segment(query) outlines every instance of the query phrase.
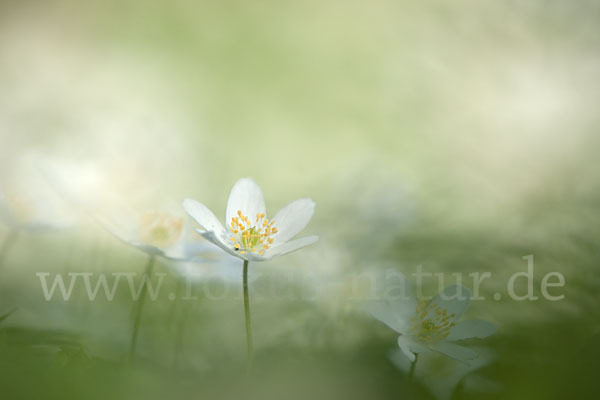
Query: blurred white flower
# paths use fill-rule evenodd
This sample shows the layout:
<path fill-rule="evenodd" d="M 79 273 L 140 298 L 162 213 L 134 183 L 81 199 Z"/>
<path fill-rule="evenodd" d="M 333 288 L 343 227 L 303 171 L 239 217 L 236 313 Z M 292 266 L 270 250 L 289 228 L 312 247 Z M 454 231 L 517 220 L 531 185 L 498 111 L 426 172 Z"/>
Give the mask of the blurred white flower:
<path fill-rule="evenodd" d="M 471 294 L 469 290 L 459 285 L 454 285 L 446 288 L 428 303 L 422 300 L 418 301 L 414 295 L 408 293 L 401 298 L 370 301 L 367 305 L 367 311 L 374 317 L 399 333 L 398 344 L 405 356 L 411 361 L 415 360 L 415 353 L 438 352 L 460 361 L 465 361 L 477 358 L 477 352 L 453 342 L 473 338 L 484 338 L 496 332 L 496 326 L 490 322 L 478 319 L 468 320 L 457 322 L 469 305 Z"/>
<path fill-rule="evenodd" d="M 433 352 L 419 356 L 419 366 L 416 370 L 413 378 L 417 381 L 438 400 L 450 400 L 458 386 L 462 385 L 463 390 L 471 395 L 495 393 L 501 389 L 500 385 L 477 371 L 492 363 L 496 358 L 495 353 L 486 348 L 477 348 L 478 358 L 465 362 L 460 362 Z M 405 357 L 400 349 L 395 349 L 389 353 L 389 358 L 398 369 L 409 375 L 412 363 Z"/>
<path fill-rule="evenodd" d="M 124 168 L 122 163 L 100 166 L 84 162 L 72 162 L 61 160 L 44 159 L 38 162 L 48 180 L 54 184 L 57 191 L 71 203 L 72 207 L 89 216 L 118 239 L 151 255 L 161 256 L 170 260 L 185 261 L 201 261 L 205 258 L 210 258 L 212 253 L 217 256 L 216 252 L 212 251 L 213 246 L 193 233 L 189 218 L 181 212 L 178 206 L 175 212 L 172 207 L 158 211 L 140 212 L 148 207 L 141 202 L 157 194 L 149 184 L 137 174 L 135 168 Z"/>
<path fill-rule="evenodd" d="M 250 261 L 265 261 L 277 256 L 289 253 L 314 243 L 318 240 L 318 236 L 309 236 L 290 241 L 295 236 L 306 227 L 314 212 L 315 203 L 311 199 L 305 198 L 296 200 L 284 207 L 270 221 L 266 216 L 265 204 L 261 188 L 251 179 L 246 178 L 238 180 L 232 189 L 228 199 L 226 211 L 226 228 L 222 225 L 212 212 L 204 205 L 192 199 L 184 199 L 183 208 L 204 228 L 197 230 L 202 236 L 228 253 L 239 258 Z"/>
<path fill-rule="evenodd" d="M 188 260 L 201 261 L 201 256 L 210 258 L 209 254 L 213 247 L 202 239 L 192 234 L 191 227 L 187 218 L 169 213 L 153 212 L 137 213 L 133 211 L 113 213 L 109 216 L 97 214 L 93 216 L 103 227 L 120 240 L 151 255 L 157 255 L 172 260 Z"/>
<path fill-rule="evenodd" d="M 4 185 L 0 186 L 0 218 L 5 225 L 14 230 L 37 231 L 43 231 L 63 229 L 72 226 L 74 222 L 74 216 L 66 209 L 65 205 L 52 190 L 42 185 L 31 183 L 32 184 L 12 185 Z"/>

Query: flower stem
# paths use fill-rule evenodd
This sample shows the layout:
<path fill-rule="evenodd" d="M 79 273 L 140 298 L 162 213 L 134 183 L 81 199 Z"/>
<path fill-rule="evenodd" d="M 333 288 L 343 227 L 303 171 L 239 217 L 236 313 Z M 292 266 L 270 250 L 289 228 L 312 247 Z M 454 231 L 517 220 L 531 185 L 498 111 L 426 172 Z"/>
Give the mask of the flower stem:
<path fill-rule="evenodd" d="M 155 255 L 151 255 L 147 264 L 144 275 L 142 279 L 142 286 L 139 298 L 138 299 L 136 310 L 135 309 L 134 324 L 130 343 L 129 361 L 132 362 L 134 358 L 136 349 L 138 332 L 145 300 L 147 289 L 146 280 L 146 276 L 151 277 L 155 259 Z"/>
<path fill-rule="evenodd" d="M 178 368 L 178 364 L 182 353 L 183 348 L 184 332 L 190 314 L 194 305 L 191 301 L 184 301 L 182 313 L 180 317 L 179 322 L 177 328 L 175 344 L 174 351 L 173 366 L 174 370 Z"/>
<path fill-rule="evenodd" d="M 247 367 L 249 371 L 251 367 L 253 359 L 253 343 L 251 321 L 251 316 L 249 299 L 248 288 L 248 260 L 244 260 L 243 267 L 243 289 L 244 299 L 245 321 L 246 332 L 247 346 Z"/>
<path fill-rule="evenodd" d="M 169 331 L 171 331 L 173 323 L 179 307 L 180 300 L 183 283 L 183 278 L 178 276 L 176 279 L 176 284 L 175 293 L 173 293 L 174 297 L 169 314 L 168 313 L 167 327 Z"/>
<path fill-rule="evenodd" d="M 415 353 L 415 359 L 412 363 L 409 371 L 408 378 L 408 382 L 411 383 L 413 379 L 418 359 L 418 353 Z"/>
<path fill-rule="evenodd" d="M 13 229 L 8 232 L 2 244 L 2 246 L 0 250 L 0 267 L 2 267 L 4 260 L 10 249 L 14 244 L 15 243 L 19 233 L 17 229 Z"/>

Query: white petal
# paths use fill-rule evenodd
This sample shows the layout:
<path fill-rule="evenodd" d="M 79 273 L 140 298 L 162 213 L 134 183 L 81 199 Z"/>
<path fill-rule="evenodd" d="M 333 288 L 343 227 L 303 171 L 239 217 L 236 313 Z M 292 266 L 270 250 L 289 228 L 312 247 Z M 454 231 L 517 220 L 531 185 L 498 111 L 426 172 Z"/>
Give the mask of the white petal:
<path fill-rule="evenodd" d="M 471 293 L 468 289 L 460 285 L 453 285 L 447 287 L 433 299 L 432 299 L 430 304 L 435 305 L 447 310 L 449 316 L 450 315 L 455 314 L 449 319 L 452 321 L 458 319 L 468 307 L 470 300 Z"/>
<path fill-rule="evenodd" d="M 225 230 L 222 225 L 213 213 L 205 206 L 201 203 L 195 200 L 191 199 L 185 199 L 183 202 L 183 207 L 188 214 L 200 225 L 202 226 L 205 231 L 209 231 L 222 232 Z"/>
<path fill-rule="evenodd" d="M 240 256 L 240 258 L 250 261 L 255 262 L 269 261 L 270 257 L 265 257 L 264 255 L 262 256 L 257 253 L 248 252 Z"/>
<path fill-rule="evenodd" d="M 452 328 L 448 337 L 447 338 L 448 341 L 452 341 L 473 338 L 485 338 L 495 333 L 497 329 L 496 325 L 484 320 L 476 319 L 460 321 Z"/>
<path fill-rule="evenodd" d="M 371 292 L 366 301 L 366 309 L 371 315 L 397 332 L 403 334 L 407 334 L 410 328 L 411 324 L 410 318 L 415 314 L 416 298 L 404 275 L 400 272 L 392 268 L 388 268 L 384 270 L 378 269 L 370 271 L 368 275 L 371 279 Z"/>
<path fill-rule="evenodd" d="M 136 222 L 131 218 L 132 212 L 123 212 L 121 213 L 116 213 L 110 217 L 108 216 L 98 214 L 92 215 L 92 218 L 98 222 L 101 226 L 119 240 L 126 244 L 137 248 L 151 255 L 165 256 L 165 252 L 161 249 L 148 243 L 144 243 L 139 240 L 138 233 L 139 228 Z M 178 257 L 171 257 L 174 259 L 181 259 Z"/>
<path fill-rule="evenodd" d="M 402 334 L 407 333 L 407 323 L 404 318 L 400 318 L 392 307 L 388 302 L 381 300 L 370 301 L 363 306 L 369 314 L 395 331 Z"/>
<path fill-rule="evenodd" d="M 255 253 L 249 252 L 243 253 L 234 249 L 233 245 L 224 240 L 221 235 L 219 235 L 212 231 L 207 231 L 197 230 L 197 232 L 210 242 L 216 245 L 223 250 L 229 254 L 238 258 L 250 261 L 265 261 L 270 259 Z"/>
<path fill-rule="evenodd" d="M 470 349 L 453 343 L 445 342 L 441 342 L 430 345 L 430 348 L 435 351 L 439 352 L 457 360 L 462 361 L 466 361 L 475 359 L 478 355 L 478 353 Z"/>
<path fill-rule="evenodd" d="M 287 242 L 270 249 L 265 252 L 265 257 L 270 258 L 290 253 L 312 244 L 318 242 L 318 236 L 309 236 Z"/>
<path fill-rule="evenodd" d="M 220 235 L 213 231 L 205 231 L 198 229 L 197 230 L 198 233 L 207 240 L 220 248 L 226 252 L 236 257 L 241 258 L 240 254 L 235 251 L 232 246 L 227 243 L 222 239 Z"/>
<path fill-rule="evenodd" d="M 415 353 L 424 353 L 429 352 L 429 349 L 425 346 L 422 345 L 416 341 L 412 335 L 400 335 L 398 338 L 398 344 L 403 353 L 407 356 L 411 362 L 415 360 Z"/>
<path fill-rule="evenodd" d="M 222 253 L 220 250 L 216 249 L 214 245 L 203 239 L 198 237 L 195 233 L 189 232 L 188 233 L 184 227 L 184 231 L 178 241 L 164 251 L 164 257 L 173 260 L 187 261 L 192 259 L 198 262 L 212 261 L 215 257 L 216 252 Z"/>
<path fill-rule="evenodd" d="M 410 285 L 402 273 L 393 268 L 388 268 L 384 270 L 376 269 L 367 272 L 371 282 L 371 291 L 366 303 L 375 302 L 380 304 L 373 307 L 383 307 L 388 310 L 382 319 L 374 315 L 378 319 L 399 333 L 407 334 L 411 324 L 410 318 L 414 315 L 417 301 Z"/>
<path fill-rule="evenodd" d="M 237 216 L 238 211 L 240 211 L 252 221 L 254 221 L 257 214 L 266 212 L 264 198 L 260 188 L 251 178 L 243 178 L 236 182 L 231 191 L 227 203 L 225 224 L 228 225 L 231 221 L 232 218 Z"/>
<path fill-rule="evenodd" d="M 394 348 L 389 352 L 388 356 L 390 360 L 397 368 L 406 373 L 409 372 L 412 364 L 410 360 L 407 358 L 406 354 L 398 348 Z M 418 373 L 420 369 L 416 369 L 416 373 Z"/>
<path fill-rule="evenodd" d="M 272 218 L 274 225 L 279 232 L 273 236 L 275 245 L 283 243 L 287 241 L 295 236 L 306 227 L 308 223 L 314 214 L 315 204 L 311 199 L 303 198 L 294 201 L 283 208 Z"/>
<path fill-rule="evenodd" d="M 139 236 L 139 224 L 136 220 L 132 218 L 133 213 L 123 212 L 121 213 L 114 213 L 110 216 L 97 214 L 92 215 L 93 219 L 100 224 L 103 228 L 123 242 L 130 244 L 135 243 L 140 243 Z"/>
<path fill-rule="evenodd" d="M 411 362 L 414 362 L 416 358 L 415 354 L 410 351 L 410 349 L 399 342 L 399 345 L 402 352 Z"/>

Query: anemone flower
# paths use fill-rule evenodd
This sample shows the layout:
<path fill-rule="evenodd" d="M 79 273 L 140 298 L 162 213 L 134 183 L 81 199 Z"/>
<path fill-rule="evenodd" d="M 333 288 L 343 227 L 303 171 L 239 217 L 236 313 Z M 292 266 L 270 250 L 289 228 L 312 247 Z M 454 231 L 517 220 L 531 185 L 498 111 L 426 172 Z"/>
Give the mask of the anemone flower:
<path fill-rule="evenodd" d="M 492 394 L 501 389 L 500 385 L 483 374 L 479 370 L 491 364 L 496 358 L 496 353 L 487 348 L 477 347 L 478 358 L 465 362 L 461 362 L 434 352 L 423 354 L 419 357 L 419 370 L 414 373 L 413 380 L 418 383 L 438 400 L 450 400 L 457 389 L 460 384 L 463 392 L 470 394 L 472 398 L 478 394 Z M 413 364 L 404 355 L 400 349 L 396 348 L 389 353 L 389 359 L 398 369 L 408 374 Z M 412 391 L 412 387 L 408 387 L 409 393 Z"/>
<path fill-rule="evenodd" d="M 26 186 L 20 187 L 0 188 L 0 221 L 10 229 L 0 248 L 0 265 L 21 232 L 44 232 L 65 229 L 73 225 L 73 216 L 67 212 L 58 199 L 53 194 L 38 185 Z"/>
<path fill-rule="evenodd" d="M 178 262 L 196 262 L 211 259 L 209 253 L 214 247 L 192 232 L 188 216 L 180 212 L 179 205 L 176 212 L 170 209 L 142 213 L 137 205 L 150 196 L 155 195 L 158 189 L 155 184 L 144 179 L 132 168 L 119 168 L 122 163 L 98 164 L 87 161 L 72 161 L 43 159 L 38 161 L 39 168 L 58 193 L 70 203 L 73 208 L 90 217 L 123 243 L 138 249 L 149 255 L 142 281 L 140 294 L 135 303 L 134 318 L 129 357 L 131 362 L 135 354 L 138 332 L 147 291 L 147 285 L 152 273 L 156 259 L 161 257 L 171 262 L 167 264 L 177 272 L 181 271 L 174 264 Z M 183 279 L 178 272 L 178 278 Z"/>
<path fill-rule="evenodd" d="M 162 257 L 171 261 L 191 261 L 196 262 L 215 258 L 210 255 L 212 248 L 208 243 L 195 235 L 191 235 L 192 231 L 187 218 L 175 214 L 160 212 L 146 212 L 140 214 L 129 210 L 124 212 L 107 215 L 92 215 L 103 227 L 117 238 L 126 244 L 141 250 L 148 254 L 149 258 L 144 275 L 144 279 L 151 277 L 156 257 Z M 143 284 L 135 312 L 134 323 L 131 340 L 129 357 L 131 361 L 135 354 L 139 327 L 145 300 L 147 288 L 146 284 Z"/>
<path fill-rule="evenodd" d="M 315 204 L 311 199 L 306 198 L 295 200 L 283 208 L 271 219 L 267 218 L 264 198 L 261 189 L 252 179 L 246 178 L 237 181 L 231 190 L 227 203 L 225 221 L 225 227 L 221 224 L 214 214 L 203 204 L 191 199 L 185 199 L 182 206 L 196 221 L 203 228 L 197 230 L 200 235 L 231 255 L 243 259 L 243 287 L 248 355 L 249 366 L 251 365 L 253 349 L 250 310 L 248 291 L 248 267 L 249 261 L 265 261 L 297 250 L 314 243 L 318 240 L 318 236 L 309 236 L 298 239 L 291 240 L 306 227 L 314 212 Z"/>
<path fill-rule="evenodd" d="M 488 321 L 477 319 L 458 321 L 468 307 L 471 295 L 469 290 L 459 285 L 449 286 L 427 303 L 408 293 L 401 298 L 370 301 L 366 306 L 368 312 L 375 318 L 400 334 L 398 338 L 398 344 L 403 353 L 412 363 L 409 378 L 413 375 L 419 353 L 438 352 L 457 360 L 465 362 L 477 358 L 478 352 L 460 345 L 454 342 L 472 338 L 484 338 L 493 334 L 496 330 L 496 326 Z"/>
<path fill-rule="evenodd" d="M 169 260 L 180 261 L 200 260 L 200 255 L 210 251 L 211 247 L 203 240 L 192 234 L 191 227 L 186 217 L 175 213 L 152 211 L 141 213 L 129 210 L 124 212 L 107 214 L 97 214 L 93 216 L 108 232 L 126 244 L 139 249 L 151 256 L 160 256 Z"/>
<path fill-rule="evenodd" d="M 246 261 L 263 261 L 292 252 L 314 243 L 318 240 L 318 236 L 311 236 L 289 241 L 307 226 L 314 212 L 315 204 L 311 199 L 305 198 L 296 200 L 281 209 L 271 220 L 267 219 L 265 204 L 261 188 L 251 179 L 245 178 L 238 181 L 233 187 L 228 199 L 225 218 L 226 222 L 225 228 L 210 210 L 202 204 L 192 199 L 185 199 L 182 207 L 204 228 L 197 230 L 203 237 L 233 256 L 238 257 Z"/>

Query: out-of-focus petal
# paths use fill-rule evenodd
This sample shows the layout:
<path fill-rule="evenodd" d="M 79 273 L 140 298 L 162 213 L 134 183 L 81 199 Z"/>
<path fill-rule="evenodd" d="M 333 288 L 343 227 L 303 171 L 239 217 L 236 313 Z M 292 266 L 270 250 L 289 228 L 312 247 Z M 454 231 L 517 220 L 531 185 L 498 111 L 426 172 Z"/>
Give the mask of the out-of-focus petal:
<path fill-rule="evenodd" d="M 470 302 L 471 292 L 466 288 L 461 285 L 453 285 L 447 287 L 435 297 L 431 300 L 430 305 L 435 307 L 429 308 L 433 310 L 437 307 L 444 309 L 446 309 L 451 321 L 457 320 L 466 310 L 468 307 Z"/>
<path fill-rule="evenodd" d="M 441 343 L 436 343 L 429 346 L 432 350 L 439 352 L 457 360 L 465 362 L 477 358 L 478 354 L 477 352 L 468 348 L 458 345 L 454 343 L 444 342 L 439 342 Z"/>
<path fill-rule="evenodd" d="M 446 339 L 450 341 L 460 340 L 472 338 L 485 338 L 495 333 L 497 329 L 497 326 L 490 322 L 479 319 L 473 319 L 458 322 L 451 330 L 449 335 Z"/>

